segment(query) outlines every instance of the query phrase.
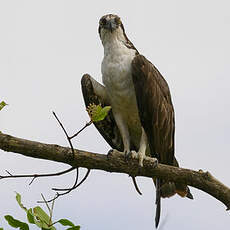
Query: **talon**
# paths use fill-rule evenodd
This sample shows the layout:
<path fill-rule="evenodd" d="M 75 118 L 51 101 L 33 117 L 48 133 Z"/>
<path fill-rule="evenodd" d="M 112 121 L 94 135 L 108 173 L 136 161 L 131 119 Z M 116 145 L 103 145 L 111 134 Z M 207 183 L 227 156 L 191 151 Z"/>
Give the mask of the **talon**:
<path fill-rule="evenodd" d="M 112 155 L 114 150 L 112 149 L 110 150 L 109 150 L 107 154 L 107 158 L 110 158 Z"/>
<path fill-rule="evenodd" d="M 153 164 L 153 168 L 157 167 L 158 163 L 158 159 L 156 158 L 152 158 L 153 162 L 154 160 Z"/>
<path fill-rule="evenodd" d="M 130 152 L 130 157 L 133 159 L 137 158 L 138 156 L 137 152 L 133 150 Z"/>
<path fill-rule="evenodd" d="M 124 152 L 125 156 L 125 160 L 127 161 L 131 159 L 133 159 L 137 157 L 137 155 L 136 151 L 132 150 L 133 151 L 128 151 L 130 152 L 126 151 Z"/>
<path fill-rule="evenodd" d="M 130 151 L 125 150 L 124 153 L 125 161 L 128 161 L 130 158 Z"/>

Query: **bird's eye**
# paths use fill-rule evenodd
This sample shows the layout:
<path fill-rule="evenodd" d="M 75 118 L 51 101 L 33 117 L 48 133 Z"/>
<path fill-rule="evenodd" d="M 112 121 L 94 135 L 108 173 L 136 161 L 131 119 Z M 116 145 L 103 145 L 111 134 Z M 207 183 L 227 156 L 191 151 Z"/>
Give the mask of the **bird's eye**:
<path fill-rule="evenodd" d="M 105 25 L 107 21 L 105 18 L 102 18 L 100 21 L 100 25 Z"/>
<path fill-rule="evenodd" d="M 119 25 L 121 24 L 121 21 L 119 17 L 116 17 L 115 20 L 116 24 Z"/>

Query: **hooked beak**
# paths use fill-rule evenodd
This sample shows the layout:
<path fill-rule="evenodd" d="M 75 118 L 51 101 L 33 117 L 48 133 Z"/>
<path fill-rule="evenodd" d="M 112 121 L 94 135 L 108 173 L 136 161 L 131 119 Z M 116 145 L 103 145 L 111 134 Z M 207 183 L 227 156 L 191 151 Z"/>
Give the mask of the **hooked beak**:
<path fill-rule="evenodd" d="M 111 20 L 107 21 L 107 22 L 104 27 L 106 29 L 107 29 L 112 33 L 116 28 L 116 23 L 115 25 L 114 21 Z"/>

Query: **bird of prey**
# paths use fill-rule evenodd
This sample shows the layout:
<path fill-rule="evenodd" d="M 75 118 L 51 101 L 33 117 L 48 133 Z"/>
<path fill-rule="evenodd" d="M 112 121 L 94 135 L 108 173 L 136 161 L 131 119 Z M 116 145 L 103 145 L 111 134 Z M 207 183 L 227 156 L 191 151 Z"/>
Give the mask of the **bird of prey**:
<path fill-rule="evenodd" d="M 164 78 L 154 65 L 139 53 L 127 36 L 123 25 L 119 16 L 113 14 L 109 14 L 102 17 L 99 22 L 99 33 L 104 49 L 104 56 L 101 67 L 103 85 L 99 83 L 89 75 L 85 74 L 81 80 L 83 96 L 87 107 L 91 104 L 111 105 L 112 110 L 105 120 L 95 123 L 96 128 L 112 148 L 117 150 L 123 152 L 125 157 L 129 157 L 134 151 L 137 152 L 140 167 L 143 167 L 143 160 L 146 154 L 158 159 L 159 163 L 180 167 L 174 155 L 174 141 L 175 125 L 174 110 L 168 85 Z M 153 178 L 156 188 L 156 209 L 155 226 L 158 226 L 160 218 L 161 198 L 170 197 L 176 193 L 183 197 L 193 198 L 187 185 L 174 183 Z"/>

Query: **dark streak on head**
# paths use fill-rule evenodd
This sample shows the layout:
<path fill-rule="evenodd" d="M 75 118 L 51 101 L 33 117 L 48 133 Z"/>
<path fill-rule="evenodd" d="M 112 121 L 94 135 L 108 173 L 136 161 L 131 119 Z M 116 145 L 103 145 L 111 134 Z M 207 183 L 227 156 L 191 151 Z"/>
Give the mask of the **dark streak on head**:
<path fill-rule="evenodd" d="M 100 20 L 99 21 L 99 26 L 98 31 L 101 38 L 101 30 L 102 28 L 106 29 L 110 29 L 111 34 L 112 33 L 112 29 L 107 27 L 108 21 L 112 21 L 114 27 L 113 30 L 117 29 L 119 26 L 122 29 L 124 36 L 126 40 L 126 44 L 125 42 L 126 47 L 132 49 L 136 50 L 136 54 L 140 54 L 139 53 L 132 43 L 128 38 L 125 32 L 125 30 L 122 22 L 119 16 L 114 14 L 109 14 L 102 16 Z"/>

